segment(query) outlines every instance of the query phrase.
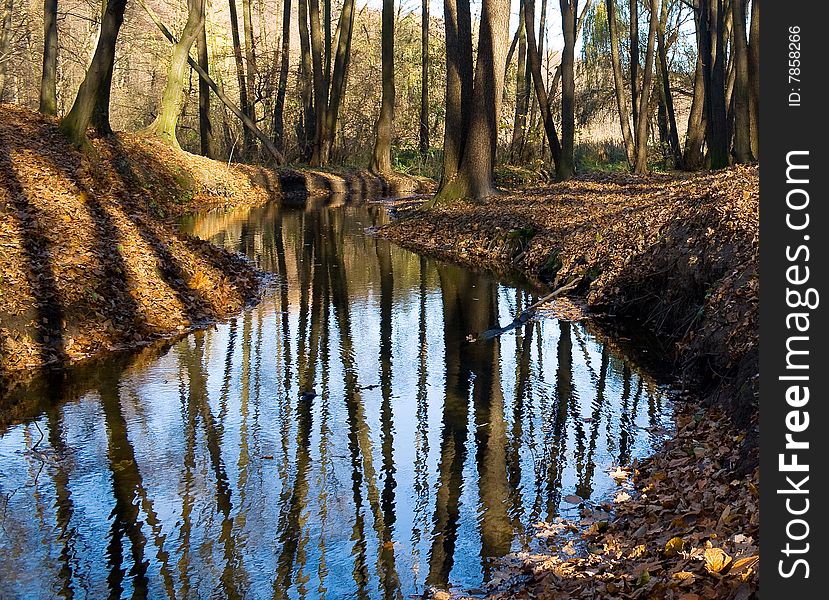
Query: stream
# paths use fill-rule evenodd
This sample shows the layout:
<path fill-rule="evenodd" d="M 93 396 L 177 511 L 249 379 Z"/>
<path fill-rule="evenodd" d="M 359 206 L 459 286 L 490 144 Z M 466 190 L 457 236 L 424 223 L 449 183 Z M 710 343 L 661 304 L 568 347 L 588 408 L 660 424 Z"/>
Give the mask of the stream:
<path fill-rule="evenodd" d="M 671 427 L 671 395 L 616 344 L 588 326 L 545 317 L 494 338 L 470 343 L 466 337 L 506 323 L 541 296 L 531 286 L 422 257 L 364 233 L 389 218 L 381 205 L 340 198 L 305 209 L 280 205 L 212 211 L 186 219 L 185 230 L 250 257 L 262 269 L 275 274 L 260 302 L 227 321 L 158 346 L 71 370 L 58 383 L 35 382 L 0 405 L 0 597 L 48 598 L 57 596 L 185 598 L 407 598 L 433 586 L 476 593 L 491 579 L 501 556 L 539 548 L 534 523 L 580 515 L 573 494 L 593 505 L 612 498 L 619 488 L 609 471 L 648 454 Z"/>

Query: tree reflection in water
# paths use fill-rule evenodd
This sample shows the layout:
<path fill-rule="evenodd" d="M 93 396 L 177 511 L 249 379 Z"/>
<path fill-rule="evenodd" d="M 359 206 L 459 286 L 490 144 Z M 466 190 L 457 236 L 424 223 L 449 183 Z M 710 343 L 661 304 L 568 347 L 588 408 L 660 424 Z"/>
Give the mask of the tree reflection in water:
<path fill-rule="evenodd" d="M 480 587 L 491 575 L 494 559 L 533 546 L 535 522 L 578 513 L 561 498 L 572 493 L 594 502 L 616 491 L 608 469 L 649 452 L 654 440 L 649 432 L 670 423 L 669 405 L 660 387 L 614 345 L 583 325 L 552 320 L 530 323 L 499 338 L 472 343 L 466 337 L 508 320 L 536 297 L 529 288 L 499 283 L 494 277 L 426 259 L 362 234 L 386 218 L 379 207 L 362 205 L 303 211 L 268 207 L 211 213 L 190 222 L 193 231 L 251 257 L 278 279 L 260 303 L 230 321 L 170 344 L 70 371 L 56 381 L 37 381 L 2 400 L 0 436 L 0 595 L 203 597 L 401 598 L 429 587 Z"/>

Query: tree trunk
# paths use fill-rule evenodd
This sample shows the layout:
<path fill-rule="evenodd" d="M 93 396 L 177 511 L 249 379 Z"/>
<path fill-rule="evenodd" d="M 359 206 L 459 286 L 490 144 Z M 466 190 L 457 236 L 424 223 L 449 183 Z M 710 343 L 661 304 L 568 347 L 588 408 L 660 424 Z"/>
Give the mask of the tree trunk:
<path fill-rule="evenodd" d="M 109 68 L 98 91 L 93 112 L 91 119 L 91 125 L 99 136 L 108 136 L 113 134 L 110 122 L 110 113 L 111 85 L 114 67 L 114 62 Z M 101 13 L 102 22 L 106 10 L 107 0 L 102 0 Z"/>
<path fill-rule="evenodd" d="M 214 140 L 210 118 L 210 92 L 209 85 L 203 78 L 199 77 L 199 115 L 200 149 L 201 154 L 209 158 L 215 158 L 216 154 Z M 209 73 L 209 67 L 205 12 L 206 6 L 206 0 L 202 0 L 201 5 L 202 18 L 196 41 L 197 45 L 197 58 L 199 66 L 207 73 Z"/>
<path fill-rule="evenodd" d="M 523 17 L 524 7 L 524 0 L 521 0 L 519 11 L 518 46 L 518 61 L 516 77 L 516 92 L 515 111 L 510 149 L 510 161 L 514 162 L 516 151 L 520 152 L 526 132 L 530 93 L 530 76 L 527 66 L 527 47 L 526 24 Z"/>
<path fill-rule="evenodd" d="M 668 17 L 667 12 L 668 0 L 662 0 L 657 32 L 657 45 L 661 84 L 661 99 L 665 112 L 665 123 L 667 127 L 668 140 L 674 168 L 679 168 L 682 163 L 682 153 L 680 147 L 678 131 L 673 101 L 670 86 L 670 75 L 667 58 L 667 45 L 665 37 Z"/>
<path fill-rule="evenodd" d="M 4 0 L 3 5 L 2 21 L 0 21 L 0 101 L 3 101 L 5 88 L 7 79 L 7 67 L 11 52 L 10 44 L 12 17 L 13 13 L 13 0 Z"/>
<path fill-rule="evenodd" d="M 250 111 L 249 115 L 254 122 L 256 122 L 256 79 L 258 75 L 258 71 L 256 57 L 255 43 L 253 31 L 252 17 L 251 0 L 242 0 L 243 16 L 243 28 L 245 40 L 245 53 L 247 93 Z"/>
<path fill-rule="evenodd" d="M 705 95 L 705 108 L 706 138 L 711 169 L 720 169 L 729 165 L 728 147 L 729 141 L 725 92 L 726 83 L 723 4 L 722 0 L 699 0 L 698 13 L 700 52 L 703 57 L 703 72 Z"/>
<path fill-rule="evenodd" d="M 273 130 L 274 145 L 282 152 L 284 149 L 284 105 L 287 88 L 288 73 L 289 69 L 290 39 L 291 28 L 290 24 L 291 10 L 291 0 L 283 0 L 282 31 L 282 40 L 280 62 L 280 70 L 274 109 L 272 130 Z"/>
<path fill-rule="evenodd" d="M 310 48 L 310 37 L 308 25 L 308 0 L 299 0 L 298 9 L 299 32 L 300 38 L 300 52 L 301 56 L 300 65 L 301 97 L 303 109 L 301 123 L 298 129 L 298 144 L 300 148 L 301 158 L 306 161 L 310 160 L 313 150 L 313 141 L 316 136 L 316 125 L 315 110 L 313 98 L 313 72 Z"/>
<path fill-rule="evenodd" d="M 575 63 L 576 17 L 578 10 L 578 0 L 560 0 L 560 5 L 564 43 L 560 67 L 562 95 L 561 100 L 561 142 L 562 148 L 560 160 L 556 162 L 556 173 L 559 182 L 572 178 L 575 174 L 574 148 L 575 128 Z"/>
<path fill-rule="evenodd" d="M 157 136 L 168 145 L 175 148 L 180 148 L 176 135 L 176 127 L 185 99 L 184 89 L 186 76 L 188 71 L 188 61 L 190 50 L 202 30 L 204 19 L 203 0 L 188 0 L 188 17 L 178 42 L 173 45 L 172 56 L 165 87 L 159 107 L 157 117 L 145 130 L 148 134 Z"/>
<path fill-rule="evenodd" d="M 57 25 L 57 10 L 58 4 L 57 0 L 44 0 L 44 44 L 42 73 L 40 93 L 40 112 L 49 115 L 57 115 L 56 81 L 57 75 L 58 36 Z"/>
<path fill-rule="evenodd" d="M 245 67 L 241 44 L 236 3 L 236 0 L 229 0 L 229 11 L 232 41 L 239 90 L 240 108 L 245 115 L 252 119 L 245 72 Z M 243 129 L 243 154 L 247 157 L 252 155 L 254 147 L 254 140 L 248 129 Z"/>
<path fill-rule="evenodd" d="M 748 54 L 746 34 L 746 17 L 744 0 L 731 0 L 733 29 L 733 63 L 735 81 L 733 94 L 734 118 L 734 152 L 735 162 L 743 164 L 752 162 L 751 143 L 751 119 L 749 71 L 748 66 Z"/>
<path fill-rule="evenodd" d="M 562 154 L 561 145 L 553 119 L 550 104 L 541 71 L 541 62 L 535 37 L 534 24 L 534 0 L 524 0 L 524 15 L 527 40 L 528 58 L 537 101 L 545 134 L 551 149 L 551 153 L 554 164 L 557 170 Z"/>
<path fill-rule="evenodd" d="M 630 35 L 629 39 L 630 53 L 630 82 L 632 106 L 632 112 L 634 127 L 636 130 L 639 119 L 639 25 L 638 0 L 629 0 L 630 10 Z"/>
<path fill-rule="evenodd" d="M 621 65 L 618 24 L 616 17 L 616 0 L 606 0 L 608 26 L 611 45 L 611 59 L 614 78 L 617 105 L 623 139 L 629 166 L 632 167 L 634 163 L 634 146 L 629 122 L 630 117 Z"/>
<path fill-rule="evenodd" d="M 327 78 L 324 74 L 323 55 L 324 50 L 322 33 L 320 21 L 320 11 L 319 0 L 309 0 L 309 18 L 310 44 L 312 64 L 315 114 L 315 140 L 310 164 L 318 166 L 328 162 L 327 156 L 323 162 L 321 155 L 323 145 L 326 138 L 326 115 L 328 100 L 328 83 Z"/>
<path fill-rule="evenodd" d="M 422 0 L 421 54 L 421 87 L 420 110 L 419 137 L 419 149 L 421 156 L 424 161 L 427 157 L 430 146 L 429 127 L 429 32 L 430 19 L 429 12 L 429 0 Z"/>
<path fill-rule="evenodd" d="M 123 20 L 124 12 L 127 0 L 109 0 L 102 23 L 101 31 L 91 63 L 80 86 L 77 96 L 70 111 L 62 120 L 60 124 L 60 129 L 76 147 L 81 147 L 88 143 L 86 136 L 86 130 L 93 113 L 99 89 L 105 82 L 107 73 L 111 72 L 114 61 L 116 40 Z"/>
<path fill-rule="evenodd" d="M 459 169 L 468 125 L 473 84 L 471 28 L 471 17 L 468 0 L 444 0 L 446 52 L 446 107 L 443 170 L 441 187 L 454 178 Z"/>
<path fill-rule="evenodd" d="M 510 9 L 509 0 L 483 0 L 478 40 L 477 58 L 473 88 L 472 107 L 468 130 L 463 148 L 460 169 L 450 181 L 445 178 L 436 197 L 437 201 L 465 198 L 481 200 L 496 193 L 493 175 L 500 111 L 503 95 L 505 59 L 507 50 Z"/>
<path fill-rule="evenodd" d="M 345 93 L 346 75 L 350 58 L 355 6 L 354 0 L 344 0 L 340 19 L 338 27 L 339 31 L 338 40 L 331 81 L 331 86 L 327 109 L 325 114 L 326 118 L 325 127 L 326 138 L 324 139 L 320 154 L 321 163 L 326 164 L 329 160 L 334 141 L 340 105 Z"/>
<path fill-rule="evenodd" d="M 748 59 L 750 112 L 751 124 L 751 149 L 754 157 L 759 160 L 759 128 L 760 82 L 759 78 L 760 70 L 760 0 L 752 0 L 751 21 L 749 33 Z"/>
<path fill-rule="evenodd" d="M 704 94 L 703 67 L 702 55 L 698 51 L 695 73 L 692 104 L 689 112 L 683 160 L 683 169 L 690 171 L 700 169 L 703 165 L 703 146 L 705 138 L 704 109 Z"/>
<path fill-rule="evenodd" d="M 395 91 L 394 70 L 394 27 L 395 13 L 394 0 L 383 0 L 382 17 L 382 39 L 381 46 L 382 68 L 382 94 L 381 107 L 377 122 L 373 157 L 370 167 L 373 172 L 381 174 L 391 173 L 391 143 L 394 112 Z"/>
<path fill-rule="evenodd" d="M 657 0 L 650 0 L 650 18 L 642 87 L 638 112 L 638 122 L 636 123 L 635 142 L 636 149 L 634 167 L 634 173 L 644 174 L 648 172 L 647 154 L 648 132 L 648 125 L 650 110 L 650 95 L 652 84 L 655 42 L 658 17 L 657 10 Z"/>

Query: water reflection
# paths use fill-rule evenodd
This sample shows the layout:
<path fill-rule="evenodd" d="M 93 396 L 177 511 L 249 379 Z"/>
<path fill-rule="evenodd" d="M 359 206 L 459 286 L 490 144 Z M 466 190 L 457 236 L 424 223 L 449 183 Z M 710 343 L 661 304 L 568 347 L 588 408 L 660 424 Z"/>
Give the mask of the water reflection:
<path fill-rule="evenodd" d="M 607 468 L 646 453 L 653 441 L 649 432 L 667 425 L 669 410 L 661 389 L 624 355 L 581 325 L 551 320 L 532 323 L 494 339 L 470 343 L 467 336 L 508 320 L 534 300 L 528 288 L 501 284 L 492 277 L 425 259 L 362 234 L 385 218 L 378 207 L 341 207 L 310 211 L 271 207 L 212 213 L 188 225 L 201 236 L 243 252 L 280 277 L 261 303 L 228 322 L 161 348 L 71 372 L 58 381 L 38 382 L 4 400 L 0 427 L 0 596 L 91 596 L 333 598 L 404 598 L 429 586 L 475 588 L 490 578 L 494 558 L 533 546 L 533 523 L 578 510 L 561 500 L 567 493 L 598 501 L 616 489 Z"/>

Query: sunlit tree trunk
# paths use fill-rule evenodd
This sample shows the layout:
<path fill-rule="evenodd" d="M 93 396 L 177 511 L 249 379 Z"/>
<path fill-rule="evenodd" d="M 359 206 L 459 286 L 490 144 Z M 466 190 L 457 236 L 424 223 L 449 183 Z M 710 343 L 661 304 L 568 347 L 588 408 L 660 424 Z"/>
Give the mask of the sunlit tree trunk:
<path fill-rule="evenodd" d="M 247 79 L 245 73 L 245 67 L 240 37 L 237 11 L 236 0 L 229 0 L 229 12 L 231 33 L 238 85 L 239 89 L 240 109 L 247 117 L 252 118 L 252 114 L 248 94 Z M 243 130 L 244 154 L 249 157 L 252 154 L 254 146 L 254 141 L 252 136 L 246 128 Z"/>
<path fill-rule="evenodd" d="M 759 79 L 760 73 L 760 0 L 751 0 L 751 21 L 749 33 L 748 59 L 750 112 L 751 124 L 751 149 L 754 157 L 759 160 L 759 127 L 760 83 Z"/>
<path fill-rule="evenodd" d="M 628 164 L 632 167 L 634 163 L 634 146 L 629 122 L 630 118 L 620 56 L 620 49 L 618 24 L 616 16 L 616 0 L 606 0 L 608 25 L 611 48 L 611 61 L 613 71 L 618 113 L 620 121 L 622 135 L 625 147 Z"/>
<path fill-rule="evenodd" d="M 534 0 L 524 0 L 524 14 L 527 43 L 528 59 L 537 102 L 540 112 L 545 135 L 550 146 L 552 158 L 557 170 L 561 159 L 561 145 L 553 118 L 547 91 L 545 87 L 541 69 L 541 59 L 539 53 L 539 48 L 535 38 L 534 23 L 535 7 Z"/>
<path fill-rule="evenodd" d="M 126 0 L 109 0 L 104 16 L 100 34 L 92 60 L 70 111 L 62 120 L 60 126 L 61 130 L 75 146 L 80 147 L 87 143 L 86 133 L 95 105 L 97 96 L 101 87 L 107 78 L 107 73 L 111 72 L 114 62 L 116 41 L 122 23 L 126 4 Z"/>
<path fill-rule="evenodd" d="M 273 133 L 274 143 L 279 150 L 283 152 L 284 146 L 284 105 L 287 88 L 288 71 L 289 71 L 290 38 L 291 28 L 290 24 L 291 10 L 291 0 L 283 0 L 282 29 L 282 42 L 281 49 L 279 78 L 277 86 L 277 93 L 274 106 L 273 125 Z"/>
<path fill-rule="evenodd" d="M 560 0 L 560 5 L 564 43 L 560 67 L 562 92 L 561 101 L 561 158 L 556 164 L 557 180 L 562 181 L 572 178 L 575 174 L 574 148 L 575 132 L 575 57 L 576 27 L 576 17 L 578 10 L 578 0 Z"/>
<path fill-rule="evenodd" d="M 175 148 L 180 148 L 176 135 L 176 127 L 185 99 L 185 86 L 188 69 L 188 61 L 190 50 L 202 30 L 204 17 L 203 0 L 188 0 L 188 18 L 178 42 L 173 46 L 171 62 L 168 72 L 166 84 L 155 120 L 147 127 L 146 132 L 159 138 L 167 144 Z"/>
<path fill-rule="evenodd" d="M 250 111 L 249 115 L 254 122 L 256 122 L 256 80 L 258 73 L 255 42 L 253 29 L 252 16 L 251 0 L 242 0 L 243 16 L 243 26 L 245 42 L 245 53 L 247 93 Z"/>
<path fill-rule="evenodd" d="M 13 0 L 4 0 L 3 5 L 2 20 L 0 20 L 0 101 L 3 100 L 7 77 L 7 68 L 8 62 L 11 52 L 10 41 L 13 10 L 14 3 Z"/>
<path fill-rule="evenodd" d="M 382 17 L 382 36 L 381 47 L 382 69 L 382 94 L 380 111 L 376 125 L 375 143 L 372 162 L 370 167 L 372 171 L 383 174 L 391 172 L 391 143 L 394 113 L 395 90 L 394 69 L 394 29 L 395 11 L 394 0 L 383 0 Z"/>
<path fill-rule="evenodd" d="M 640 64 L 639 55 L 639 17 L 638 0 L 629 0 L 629 28 L 630 74 L 631 102 L 634 127 L 635 129 L 639 118 L 639 68 Z"/>
<path fill-rule="evenodd" d="M 503 94 L 505 59 L 508 45 L 509 9 L 509 0 L 483 0 L 472 96 L 472 105 L 468 131 L 464 142 L 460 167 L 455 176 L 450 180 L 444 179 L 436 197 L 439 201 L 466 198 L 481 200 L 496 193 L 493 175 L 500 111 Z"/>
<path fill-rule="evenodd" d="M 458 173 L 470 114 L 469 110 L 471 103 L 473 80 L 471 31 L 471 18 L 468 0 L 444 0 L 446 52 L 446 92 L 445 99 L 446 109 L 444 139 L 444 153 L 442 183 L 449 181 Z"/>
<path fill-rule="evenodd" d="M 429 128 L 429 26 L 430 22 L 429 13 L 429 0 L 422 0 L 421 9 L 422 13 L 421 26 L 421 86 L 419 136 L 419 150 L 422 157 L 425 161 L 430 147 Z"/>
<path fill-rule="evenodd" d="M 668 17 L 668 0 L 662 0 L 657 32 L 657 50 L 660 72 L 660 80 L 661 100 L 664 107 L 669 145 L 674 167 L 679 168 L 682 163 L 682 158 L 673 100 L 670 87 L 670 75 L 667 58 L 666 30 Z"/>
<path fill-rule="evenodd" d="M 732 98 L 734 110 L 734 157 L 736 163 L 747 163 L 752 161 L 751 142 L 751 123 L 750 90 L 747 43 L 746 34 L 746 23 L 745 4 L 744 0 L 731 0 L 732 11 L 733 33 L 734 89 Z"/>
<path fill-rule="evenodd" d="M 57 62 L 58 46 L 57 13 L 58 4 L 57 0 L 44 0 L 44 45 L 40 97 L 40 112 L 49 115 L 57 115 L 56 83 L 57 79 Z"/>
<path fill-rule="evenodd" d="M 642 174 L 648 172 L 647 151 L 650 95 L 652 84 L 655 42 L 658 17 L 656 0 L 650 0 L 650 15 L 648 36 L 641 94 L 639 99 L 638 120 L 635 133 L 635 145 L 636 149 L 634 167 L 634 172 Z"/>
<path fill-rule="evenodd" d="M 320 154 L 321 163 L 326 164 L 329 160 L 336 132 L 340 106 L 345 93 L 346 75 L 350 58 L 355 6 L 354 0 L 344 0 L 338 28 L 339 30 L 338 41 L 334 63 L 328 105 L 326 109 L 325 138 L 323 142 Z"/>
<path fill-rule="evenodd" d="M 199 77 L 199 117 L 200 149 L 201 155 L 211 158 L 215 158 L 215 146 L 210 115 L 210 88 L 205 78 Z M 200 3 L 202 16 L 197 38 L 197 59 L 200 66 L 205 72 L 209 73 L 208 49 L 206 30 L 206 0 Z"/>
<path fill-rule="evenodd" d="M 327 163 L 327 158 L 322 160 L 322 149 L 326 135 L 326 119 L 328 88 L 328 81 L 324 73 L 323 54 L 324 50 L 320 18 L 320 11 L 319 0 L 309 0 L 309 25 L 313 80 L 315 115 L 315 141 L 311 161 L 311 165 L 319 165 Z"/>
<path fill-rule="evenodd" d="M 516 94 L 514 120 L 510 148 L 510 160 L 514 162 L 516 151 L 520 150 L 526 129 L 530 90 L 529 85 L 527 63 L 527 46 L 526 25 L 523 16 L 524 0 L 521 0 L 519 7 L 518 46 L 518 58 L 516 78 Z"/>
<path fill-rule="evenodd" d="M 313 89 L 313 72 L 310 45 L 310 36 L 308 24 L 308 0 L 299 0 L 298 7 L 298 13 L 300 44 L 300 73 L 301 99 L 303 108 L 300 127 L 298 127 L 298 142 L 303 160 L 310 160 L 312 152 L 313 140 L 315 139 L 316 121 L 314 112 Z"/>
<path fill-rule="evenodd" d="M 703 166 L 703 147 L 705 136 L 704 109 L 704 85 L 702 68 L 702 56 L 698 52 L 694 80 L 693 97 L 688 119 L 683 160 L 683 170 L 697 170 Z"/>

